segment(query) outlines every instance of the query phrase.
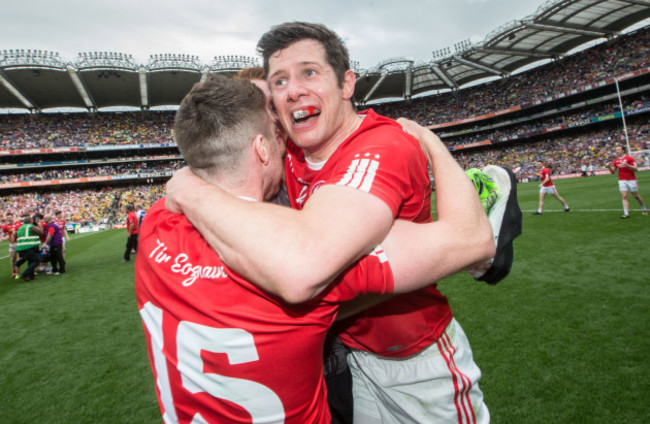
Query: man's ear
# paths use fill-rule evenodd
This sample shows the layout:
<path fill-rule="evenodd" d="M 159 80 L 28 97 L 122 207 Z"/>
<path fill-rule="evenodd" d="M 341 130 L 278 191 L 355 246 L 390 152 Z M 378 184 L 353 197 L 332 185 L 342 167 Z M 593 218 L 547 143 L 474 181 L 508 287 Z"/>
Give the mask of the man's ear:
<path fill-rule="evenodd" d="M 342 87 L 344 100 L 349 100 L 353 98 L 356 81 L 356 76 L 353 70 L 347 70 L 344 74 L 343 83 Z"/>
<path fill-rule="evenodd" d="M 257 134 L 253 141 L 253 147 L 257 156 L 262 163 L 266 165 L 270 159 L 270 155 L 268 141 L 262 134 Z"/>

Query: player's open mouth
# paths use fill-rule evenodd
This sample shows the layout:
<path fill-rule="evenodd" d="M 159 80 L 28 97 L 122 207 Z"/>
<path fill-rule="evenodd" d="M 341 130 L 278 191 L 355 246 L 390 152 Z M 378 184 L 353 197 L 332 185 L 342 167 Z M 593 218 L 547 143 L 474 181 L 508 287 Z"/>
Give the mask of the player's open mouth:
<path fill-rule="evenodd" d="M 321 111 L 313 106 L 308 107 L 292 112 L 292 119 L 294 124 L 301 124 L 305 122 L 309 119 L 316 116 L 320 115 Z"/>

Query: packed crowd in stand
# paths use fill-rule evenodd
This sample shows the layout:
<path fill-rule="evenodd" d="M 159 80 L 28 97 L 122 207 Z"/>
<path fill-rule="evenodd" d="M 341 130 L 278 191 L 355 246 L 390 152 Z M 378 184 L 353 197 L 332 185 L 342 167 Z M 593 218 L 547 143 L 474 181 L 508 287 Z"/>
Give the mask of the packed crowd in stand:
<path fill-rule="evenodd" d="M 457 121 L 520 105 L 526 105 L 554 94 L 568 92 L 575 87 L 596 82 L 631 71 L 650 67 L 650 26 L 630 36 L 622 37 L 538 68 L 491 83 L 411 101 L 372 106 L 377 112 L 394 118 L 404 116 L 426 125 Z M 438 130 L 446 144 L 451 148 L 491 139 L 493 145 L 488 148 L 455 150 L 454 155 L 464 168 L 481 167 L 487 164 L 498 164 L 516 169 L 520 180 L 535 176 L 535 161 L 540 160 L 550 164 L 554 174 L 579 172 L 583 164 L 589 164 L 598 170 L 603 170 L 612 159 L 612 144 L 624 142 L 621 125 L 598 126 L 578 131 L 549 133 L 541 140 L 541 130 L 619 112 L 618 102 L 610 102 L 505 126 L 496 125 L 492 128 L 478 121 L 471 132 L 455 135 L 453 126 Z M 37 148 L 174 144 L 172 131 L 174 112 L 148 112 L 0 115 L 0 150 L 15 150 Z M 124 218 L 124 206 L 128 203 L 147 207 L 164 194 L 163 185 L 136 186 L 90 189 L 0 196 L 0 210 L 29 213 L 61 209 L 66 220 L 82 223 L 115 223 Z M 7 171 L 0 175 L 0 184 L 99 176 L 167 172 L 172 172 L 184 165 L 184 161 L 169 157 L 159 160 L 138 160 L 138 150 L 117 152 L 125 162 L 93 166 L 90 162 L 75 166 L 43 167 L 42 171 L 15 172 Z M 650 149 L 650 127 L 646 113 L 637 118 L 633 117 L 627 122 L 631 150 Z M 624 99 L 626 111 L 650 107 L 650 97 L 642 93 Z M 648 165 L 648 157 L 640 157 L 640 165 Z M 531 137 L 538 141 L 524 140 Z"/>
<path fill-rule="evenodd" d="M 17 149 L 114 145 L 173 143 L 172 129 L 174 112 L 153 112 L 145 114 L 138 112 L 124 112 L 122 113 L 99 113 L 91 115 L 86 113 L 23 115 L 15 115 L 0 117 L 0 149 Z"/>
<path fill-rule="evenodd" d="M 0 184 L 5 183 L 25 182 L 32 181 L 65 180 L 65 179 L 101 176 L 115 176 L 127 174 L 158 173 L 171 173 L 185 165 L 183 161 L 155 161 L 153 162 L 135 162 L 118 164 L 111 166 L 80 167 L 53 169 L 42 171 L 23 172 L 4 175 L 0 175 Z"/>
<path fill-rule="evenodd" d="M 613 114 L 620 112 L 620 108 L 618 102 L 614 101 L 588 108 L 583 108 L 577 111 L 560 114 L 545 118 L 533 120 L 504 127 L 489 129 L 472 133 L 468 135 L 446 138 L 444 134 L 440 134 L 446 144 L 452 146 L 465 145 L 486 140 L 491 140 L 495 142 L 528 137 L 542 133 L 543 131 L 563 125 L 567 127 L 595 118 Z M 645 94 L 632 101 L 625 108 L 626 114 L 637 110 L 650 108 L 650 100 Z M 621 122 L 619 117 L 616 122 Z"/>
<path fill-rule="evenodd" d="M 34 192 L 8 196 L 0 196 L 0 209 L 4 212 L 11 211 L 18 215 L 24 212 L 33 213 L 39 212 L 44 213 L 60 209 L 67 221 L 76 222 L 82 225 L 95 225 L 103 223 L 112 224 L 119 222 L 125 218 L 124 208 L 126 204 L 140 205 L 145 209 L 164 195 L 164 187 L 161 183 L 156 185 L 140 185 L 136 186 L 95 189 L 74 190 L 42 194 Z"/>
<path fill-rule="evenodd" d="M 565 93 L 580 86 L 600 81 L 632 71 L 647 68 L 650 64 L 650 26 L 630 36 L 618 38 L 610 44 L 603 44 L 596 47 L 511 77 L 495 82 L 415 100 L 408 102 L 393 103 L 372 107 L 379 113 L 395 118 L 402 116 L 408 117 L 423 125 L 430 125 L 455 121 L 517 106 L 529 104 L 538 99 L 542 99 L 558 93 Z"/>
<path fill-rule="evenodd" d="M 538 170 L 535 163 L 540 160 L 549 165 L 554 174 L 565 174 L 579 172 L 583 163 L 591 164 L 595 170 L 605 170 L 614 158 L 613 145 L 619 143 L 624 144 L 625 140 L 621 138 L 623 131 L 619 128 L 605 130 L 599 129 L 576 135 L 555 138 L 529 143 L 513 145 L 496 149 L 488 149 L 460 151 L 455 154 L 456 158 L 465 169 L 476 167 L 480 168 L 489 164 L 495 164 L 517 169 L 517 173 L 520 180 L 534 177 Z M 647 149 L 647 144 L 650 137 L 650 123 L 631 123 L 628 129 L 632 150 Z M 646 165 L 650 164 L 647 157 L 642 156 L 636 161 L 640 165 Z"/>

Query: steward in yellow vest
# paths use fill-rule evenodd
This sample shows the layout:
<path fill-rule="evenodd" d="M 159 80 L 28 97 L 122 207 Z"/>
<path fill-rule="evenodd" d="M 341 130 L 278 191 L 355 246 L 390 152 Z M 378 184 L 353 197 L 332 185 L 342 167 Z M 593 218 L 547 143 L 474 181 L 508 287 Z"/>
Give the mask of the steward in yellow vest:
<path fill-rule="evenodd" d="M 17 235 L 16 250 L 20 258 L 16 263 L 16 268 L 19 268 L 24 262 L 28 262 L 28 266 L 20 277 L 25 281 L 32 281 L 35 277 L 34 271 L 40 261 L 39 249 L 40 247 L 40 235 L 43 234 L 43 229 L 40 224 L 41 217 L 36 216 L 32 219 L 28 214 L 23 217 L 23 225 L 17 231 Z"/>

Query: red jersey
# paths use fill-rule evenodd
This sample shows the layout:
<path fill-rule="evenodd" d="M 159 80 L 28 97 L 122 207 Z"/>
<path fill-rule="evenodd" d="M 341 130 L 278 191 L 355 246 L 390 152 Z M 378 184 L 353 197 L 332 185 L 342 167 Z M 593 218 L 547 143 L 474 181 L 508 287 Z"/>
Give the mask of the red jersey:
<path fill-rule="evenodd" d="M 621 158 L 615 158 L 613 164 L 614 168 L 618 170 L 618 176 L 619 180 L 629 181 L 636 180 L 635 173 L 634 171 L 626 166 L 620 166 L 625 163 L 626 163 L 632 166 L 636 166 L 634 158 L 630 156 L 626 155 Z"/>
<path fill-rule="evenodd" d="M 4 224 L 1 229 L 2 233 L 6 235 L 11 239 L 11 238 L 13 234 L 13 224 Z"/>
<path fill-rule="evenodd" d="M 550 171 L 547 167 L 543 167 L 539 172 L 540 180 L 543 181 L 547 178 L 549 178 L 547 182 L 543 183 L 543 187 L 550 187 L 554 186 L 554 184 L 551 179 L 550 175 L 551 175 Z"/>
<path fill-rule="evenodd" d="M 56 219 L 55 217 L 54 221 L 61 230 L 62 232 L 66 231 L 66 226 L 65 228 L 66 223 L 64 219 Z"/>
<path fill-rule="evenodd" d="M 292 207 L 300 209 L 312 194 L 323 184 L 344 185 L 365 191 L 380 198 L 391 208 L 394 217 L 415 222 L 431 222 L 431 189 L 427 169 L 427 160 L 419 146 L 419 142 L 403 131 L 402 127 L 394 121 L 368 110 L 359 128 L 340 145 L 319 171 L 310 169 L 304 157 L 302 150 L 290 141 L 285 159 L 286 184 Z M 340 338 L 347 346 L 391 357 L 405 357 L 417 353 L 438 339 L 453 317 L 446 298 L 432 285 L 411 293 L 397 296 L 352 318 L 337 324 Z"/>
<path fill-rule="evenodd" d="M 155 203 L 147 213 L 147 223 L 139 235 L 139 250 L 135 265 L 135 291 L 147 341 L 148 354 L 155 379 L 158 398 L 165 422 L 253 423 L 251 422 L 296 423 L 330 423 L 322 361 L 325 336 L 335 317 L 339 303 L 368 292 L 383 294 L 392 292 L 393 282 L 389 264 L 378 256 L 367 257 L 332 284 L 317 298 L 301 305 L 287 305 L 228 269 L 184 216 L 170 213 L 165 209 L 164 198 Z"/>
<path fill-rule="evenodd" d="M 134 211 L 132 211 L 128 213 L 126 222 L 127 226 L 127 230 L 129 233 L 129 235 L 136 234 L 138 234 L 138 220 Z M 129 232 L 129 223 L 131 225 L 131 229 Z"/>
<path fill-rule="evenodd" d="M 15 243 L 16 241 L 16 236 L 17 230 L 21 227 L 23 223 L 20 221 L 15 221 L 15 222 L 7 224 L 2 227 L 2 231 L 9 236 L 9 243 Z"/>
<path fill-rule="evenodd" d="M 47 238 L 48 233 L 47 233 L 46 229 L 48 224 L 43 220 L 41 220 L 40 225 L 43 230 L 43 232 L 40 236 L 41 243 L 44 243 Z"/>

